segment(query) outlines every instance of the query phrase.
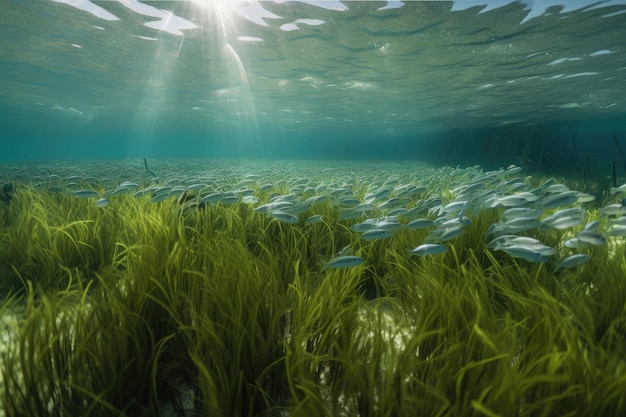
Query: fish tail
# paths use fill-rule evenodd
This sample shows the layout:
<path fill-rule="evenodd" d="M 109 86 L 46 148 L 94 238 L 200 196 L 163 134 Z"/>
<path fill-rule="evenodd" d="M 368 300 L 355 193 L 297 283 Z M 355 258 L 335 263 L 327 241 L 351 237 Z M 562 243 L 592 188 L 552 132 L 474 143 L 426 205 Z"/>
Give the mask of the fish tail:
<path fill-rule="evenodd" d="M 329 267 L 329 262 L 324 261 L 320 261 L 320 271 L 326 271 Z"/>

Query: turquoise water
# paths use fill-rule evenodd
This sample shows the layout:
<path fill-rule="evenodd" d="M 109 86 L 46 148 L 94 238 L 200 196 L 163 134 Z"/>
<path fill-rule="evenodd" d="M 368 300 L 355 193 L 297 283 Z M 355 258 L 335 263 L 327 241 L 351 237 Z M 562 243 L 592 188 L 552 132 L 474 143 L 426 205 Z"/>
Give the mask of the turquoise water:
<path fill-rule="evenodd" d="M 70 158 L 204 157 L 338 159 L 431 159 L 451 164 L 506 160 L 522 165 L 608 172 L 613 161 L 623 165 L 616 148 L 626 148 L 626 129 L 623 122 L 626 109 L 626 1 L 472 1 L 438 2 L 268 1 L 136 1 L 2 0 L 0 35 L 0 132 L 2 143 L 1 161 Z"/>
<path fill-rule="evenodd" d="M 322 415 L 392 415 L 546 414 L 624 415 L 626 315 L 626 211 L 626 0 L 423 1 L 274 1 L 0 0 L 0 301 L 0 406 L 0 415 L 76 415 L 78 409 L 94 415 L 198 415 L 212 407 L 215 415 Z"/>

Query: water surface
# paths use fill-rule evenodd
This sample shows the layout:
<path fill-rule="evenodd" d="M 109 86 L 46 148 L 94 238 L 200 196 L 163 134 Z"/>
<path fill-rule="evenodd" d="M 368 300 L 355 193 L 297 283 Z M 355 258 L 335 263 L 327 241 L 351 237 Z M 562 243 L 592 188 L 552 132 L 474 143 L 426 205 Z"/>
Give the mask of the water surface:
<path fill-rule="evenodd" d="M 626 37 L 626 1 L 438 1 L 434 2 L 310 1 L 118 1 L 4 0 L 0 41 L 0 118 L 4 148 L 1 160 L 59 157 L 118 157 L 163 156 L 341 158 L 423 158 L 440 136 L 451 129 L 491 129 L 501 126 L 521 126 L 581 124 L 590 138 L 602 136 L 608 150 L 616 151 L 607 132 L 616 131 L 623 136 L 626 67 L 623 41 Z"/>

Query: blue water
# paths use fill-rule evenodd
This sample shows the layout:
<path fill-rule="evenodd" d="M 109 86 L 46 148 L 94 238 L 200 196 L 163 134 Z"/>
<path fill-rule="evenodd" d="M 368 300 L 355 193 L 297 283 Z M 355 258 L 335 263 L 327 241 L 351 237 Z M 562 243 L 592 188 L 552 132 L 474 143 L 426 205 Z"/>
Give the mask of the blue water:
<path fill-rule="evenodd" d="M 71 2 L 67 0 L 3 0 L 0 18 L 0 161 L 76 158 L 205 157 L 339 159 L 434 159 L 451 164 L 510 160 L 524 165 L 609 172 L 612 162 L 622 165 L 617 147 L 626 148 L 626 47 L 626 1 L 505 1 L 405 2 L 301 1 L 297 2 L 179 1 L 140 2 L 131 0 Z M 524 141 L 534 141 L 532 151 L 524 153 Z M 493 142 L 512 143 L 507 154 L 506 144 L 497 149 Z"/>

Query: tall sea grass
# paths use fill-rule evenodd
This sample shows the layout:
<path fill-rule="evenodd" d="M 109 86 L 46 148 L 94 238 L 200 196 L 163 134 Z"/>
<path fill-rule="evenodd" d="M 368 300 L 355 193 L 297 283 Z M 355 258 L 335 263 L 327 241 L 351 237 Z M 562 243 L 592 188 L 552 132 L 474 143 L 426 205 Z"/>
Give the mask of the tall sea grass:
<path fill-rule="evenodd" d="M 404 230 L 385 241 L 361 241 L 349 228 L 350 222 L 337 222 L 337 208 L 327 201 L 300 215 L 324 214 L 323 222 L 287 224 L 253 211 L 249 204 L 211 205 L 181 215 L 173 198 L 154 205 L 148 199 L 122 195 L 104 210 L 89 201 L 21 186 L 16 192 L 1 229 L 3 344 L 0 360 L 2 373 L 2 410 L 6 416 L 137 416 L 178 415 L 249 416 L 291 415 L 296 416 L 485 416 L 620 415 L 626 411 L 626 269 L 624 258 L 599 249 L 590 262 L 577 269 L 553 271 L 549 265 L 531 264 L 483 248 L 483 232 L 495 217 L 493 211 L 477 213 L 464 235 L 451 243 L 447 253 L 436 257 L 409 257 L 405 251 L 424 239 L 426 232 Z M 324 269 L 322 264 L 348 244 L 367 262 L 354 268 Z M 624 253 L 624 243 L 612 242 L 612 252 Z M 547 231 L 537 231 L 544 240 L 556 239 Z"/>

